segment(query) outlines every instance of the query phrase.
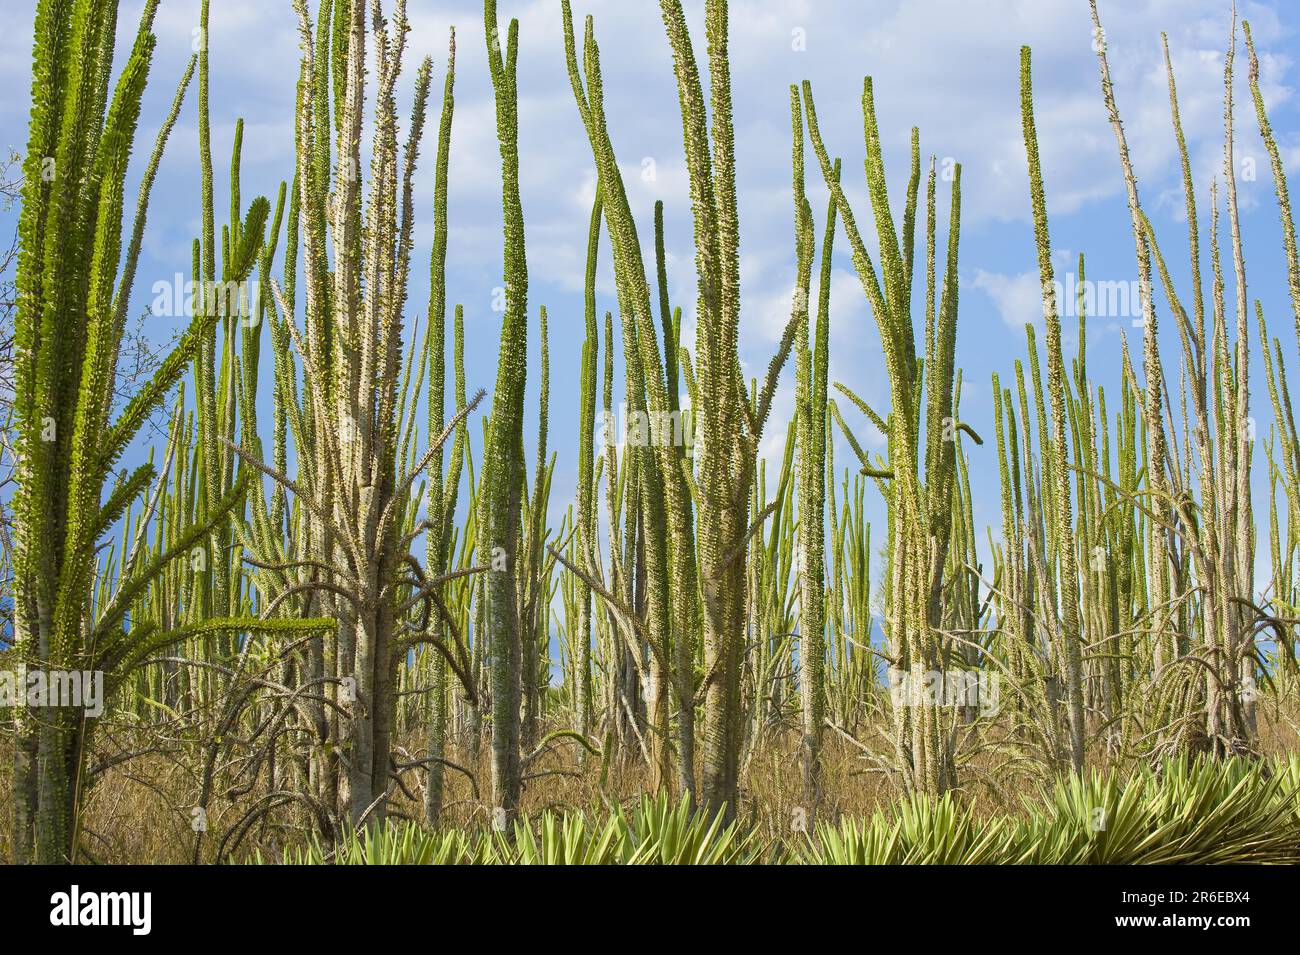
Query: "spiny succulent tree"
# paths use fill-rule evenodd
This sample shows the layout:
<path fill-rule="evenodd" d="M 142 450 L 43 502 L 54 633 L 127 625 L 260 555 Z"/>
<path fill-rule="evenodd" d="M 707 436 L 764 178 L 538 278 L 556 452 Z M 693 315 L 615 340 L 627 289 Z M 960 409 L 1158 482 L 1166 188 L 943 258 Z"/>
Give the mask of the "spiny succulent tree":
<path fill-rule="evenodd" d="M 620 576 L 625 588 L 622 601 L 601 586 L 607 604 L 618 611 L 620 636 L 626 641 L 641 685 L 641 698 L 646 708 L 646 747 L 656 789 L 671 778 L 669 690 L 676 690 L 680 734 L 693 733 L 694 679 L 684 685 L 672 668 L 673 595 L 678 595 L 678 621 L 695 593 L 693 558 L 680 545 L 689 539 L 685 476 L 680 452 L 673 442 L 645 434 L 627 439 L 622 463 L 624 547 Z M 576 102 L 592 148 L 605 221 L 610 237 L 621 321 L 626 377 L 626 405 L 629 417 L 658 421 L 670 420 L 674 408 L 653 315 L 646 270 L 626 192 L 606 127 L 598 50 L 590 17 L 586 24 L 583 71 L 579 71 L 570 7 L 563 5 L 567 62 Z M 691 748 L 679 747 L 679 775 L 686 791 L 694 790 Z M 638 599 L 637 580 L 644 580 L 644 600 Z M 674 634 L 681 640 L 691 639 L 689 629 Z"/>
<path fill-rule="evenodd" d="M 724 2 L 710 2 L 706 8 L 712 125 L 710 134 L 703 90 L 681 4 L 663 0 L 661 8 L 674 59 L 694 217 L 698 286 L 695 364 L 690 374 L 695 448 L 691 460 L 670 440 L 653 441 L 635 454 L 648 598 L 644 616 L 625 606 L 622 617 L 649 645 L 648 722 L 662 754 L 652 759 L 660 779 L 666 774 L 667 688 L 670 680 L 678 702 L 679 740 L 689 738 L 697 701 L 703 704 L 700 796 L 711 811 L 735 812 L 744 726 L 741 692 L 747 594 L 746 557 L 750 539 L 772 509 L 764 508 L 754 523 L 749 518 L 757 449 L 779 373 L 791 347 L 796 321 L 792 318 L 760 391 L 750 397 L 740 370 L 738 350 L 739 308 L 738 227 L 728 51 L 728 11 Z M 591 144 L 612 247 L 629 378 L 629 409 L 663 422 L 680 413 L 675 399 L 676 365 L 665 363 L 654 322 L 644 261 L 606 122 L 598 49 L 590 16 L 586 22 L 582 68 L 580 72 L 569 6 L 564 4 L 566 55 L 575 98 Z M 685 641 L 694 630 L 694 607 L 683 596 L 699 594 L 704 676 L 697 689 L 688 674 L 689 646 L 679 643 L 674 659 L 671 640 Z M 680 745 L 678 774 L 685 789 L 693 785 L 692 748 Z"/>
<path fill-rule="evenodd" d="M 1276 433 L 1277 451 L 1270 447 L 1270 555 L 1273 577 L 1272 605 L 1276 608 L 1272 629 L 1277 642 L 1277 660 L 1283 664 L 1277 678 L 1294 681 L 1297 675 L 1295 642 L 1280 620 L 1300 617 L 1300 598 L 1296 583 L 1295 559 L 1300 550 L 1300 437 L 1291 407 L 1281 343 L 1276 336 L 1270 340 L 1266 333 L 1262 313 L 1257 303 L 1256 312 Z M 1300 268 L 1287 177 L 1259 86 L 1259 65 L 1249 23 L 1242 21 L 1249 59 L 1249 83 L 1259 128 L 1270 159 L 1281 221 L 1283 245 L 1287 263 L 1289 295 L 1300 341 Z M 1280 525 L 1276 490 L 1280 482 L 1286 502 L 1285 528 Z"/>
<path fill-rule="evenodd" d="M 427 573 L 408 548 L 429 527 L 442 534 L 445 513 L 414 522 L 412 487 L 481 396 L 469 401 L 417 459 L 408 453 L 403 437 L 418 402 L 406 400 L 402 362 L 404 316 L 414 220 L 413 181 L 433 65 L 427 58 L 418 69 L 411 121 L 400 162 L 395 97 L 409 25 L 403 1 L 395 5 L 391 32 L 377 5 L 371 7 L 378 71 L 369 199 L 363 203 L 360 144 L 365 94 L 366 9 L 360 2 L 333 5 L 333 49 L 326 41 L 332 5 L 326 0 L 318 14 L 316 39 L 305 0 L 298 1 L 303 52 L 297 131 L 297 209 L 305 267 L 303 326 L 277 283 L 272 283 L 280 313 L 303 367 L 302 395 L 290 409 L 299 464 L 296 481 L 245 447 L 235 449 L 246 464 L 283 485 L 309 520 L 301 556 L 256 551 L 257 561 L 269 569 L 303 575 L 285 582 L 267 606 L 268 613 L 288 598 L 311 593 L 337 624 L 320 679 L 332 686 L 337 729 L 319 742 L 340 748 L 344 758 L 327 762 L 318 797 L 335 799 L 352 826 L 383 819 L 390 789 L 391 743 L 396 707 L 396 671 L 416 644 L 431 643 L 456 660 L 445 632 L 428 627 L 445 575 Z M 299 392 L 291 364 L 283 366 L 280 386 L 288 396 Z M 328 268 L 326 246 L 333 241 L 333 269 Z M 330 150 L 330 118 L 338 147 Z"/>
<path fill-rule="evenodd" d="M 496 385 L 484 443 L 483 463 L 476 503 L 481 563 L 488 573 L 479 596 L 481 625 L 475 641 L 489 653 L 492 718 L 492 792 L 494 821 L 502 826 L 517 812 L 526 766 L 546 751 L 551 736 L 526 755 L 522 749 L 537 742 L 542 690 L 549 681 L 549 661 L 543 659 L 542 648 L 548 645 L 555 551 L 546 549 L 546 512 L 554 460 L 548 462 L 546 441 L 549 395 L 547 318 L 545 308 L 540 311 L 541 381 L 537 457 L 531 501 L 528 494 L 523 442 L 523 405 L 527 371 L 527 309 L 528 277 L 523 215 L 519 185 L 517 60 L 519 21 L 511 19 L 503 51 L 494 0 L 484 0 L 484 24 L 502 166 L 504 305 Z"/>
<path fill-rule="evenodd" d="M 600 344 L 596 299 L 596 275 L 598 260 L 602 197 L 598 190 L 593 204 L 588 241 L 584 289 L 584 309 L 585 333 L 580 360 L 578 458 L 578 480 L 576 492 L 575 545 L 579 553 L 593 555 L 599 544 L 596 518 L 597 472 L 604 459 L 595 456 L 594 432 Z M 592 729 L 592 591 L 587 582 L 575 576 L 576 628 L 572 642 L 575 653 L 572 687 L 574 698 L 575 729 L 585 737 Z M 595 561 L 588 557 L 583 563 L 590 567 Z"/>
<path fill-rule="evenodd" d="M 1178 111 L 1172 66 L 1166 53 L 1172 120 L 1181 159 L 1188 218 L 1194 317 L 1190 319 L 1172 283 L 1152 227 L 1141 206 L 1108 67 L 1106 49 L 1096 3 L 1092 4 L 1102 90 L 1117 142 L 1135 236 L 1144 333 L 1146 463 L 1152 524 L 1149 591 L 1150 623 L 1157 675 L 1166 669 L 1180 679 L 1193 660 L 1201 660 L 1204 693 L 1184 693 L 1185 710 L 1205 712 L 1204 737 L 1217 752 L 1232 752 L 1253 746 L 1255 677 L 1258 660 L 1254 637 L 1259 614 L 1251 599 L 1254 574 L 1254 533 L 1250 481 L 1254 436 L 1249 411 L 1249 315 L 1244 255 L 1238 218 L 1233 122 L 1233 66 L 1236 41 L 1235 11 L 1224 68 L 1224 176 L 1235 288 L 1235 320 L 1232 334 L 1219 249 L 1217 182 L 1212 189 L 1211 265 L 1213 337 L 1207 344 L 1200 276 L 1199 240 L 1193 183 Z M 1172 418 L 1159 356 L 1151 273 L 1153 259 L 1179 330 L 1196 423 L 1183 442 L 1189 460 L 1185 468 L 1178 467 L 1176 435 L 1171 453 L 1164 423 Z M 1205 593 L 1197 604 L 1190 604 L 1189 560 Z M 1186 478 L 1195 448 L 1200 502 Z M 1190 630 L 1199 629 L 1203 646 L 1194 649 L 1187 638 Z M 1177 611 L 1185 603 L 1201 618 L 1194 629 L 1188 613 Z"/>
<path fill-rule="evenodd" d="M 1080 767 L 1084 752 L 1100 737 L 1110 753 L 1143 759 L 1186 747 L 1231 754 L 1254 747 L 1256 682 L 1268 676 L 1256 637 L 1264 630 L 1282 633 L 1279 617 L 1254 603 L 1254 534 L 1249 478 L 1254 439 L 1248 411 L 1248 331 L 1244 255 L 1237 221 L 1232 104 L 1234 25 L 1225 62 L 1225 140 L 1223 172 L 1236 292 L 1235 323 L 1227 300 L 1220 250 L 1220 184 L 1212 183 L 1209 246 L 1213 284 L 1208 297 L 1201 286 L 1201 227 L 1167 40 L 1164 45 L 1173 132 L 1180 159 L 1188 226 L 1190 296 L 1178 290 L 1140 201 L 1108 69 L 1104 36 L 1094 7 L 1102 92 L 1117 140 L 1134 233 L 1139 278 L 1135 305 L 1144 323 L 1143 379 L 1139 380 L 1126 344 L 1122 350 L 1120 396 L 1112 430 L 1104 391 L 1089 380 L 1085 349 L 1088 302 L 1081 255 L 1078 268 L 1079 347 L 1070 375 L 1061 350 L 1059 283 L 1054 282 L 1042 176 L 1034 128 L 1029 50 L 1022 51 L 1022 106 L 1047 332 L 1047 366 L 1044 386 L 1033 327 L 1028 326 L 1029 370 L 1015 363 L 1015 394 L 994 377 L 999 460 L 1003 478 L 1003 543 L 996 553 L 997 580 L 991 589 L 1002 633 L 995 650 L 1016 684 L 1017 710 L 1028 717 L 1019 741 L 1040 750 L 1048 765 Z M 1159 353 L 1151 279 L 1158 276 L 1181 343 L 1180 388 L 1169 388 Z M 1265 343 L 1266 371 L 1286 468 L 1290 427 L 1280 351 Z M 1286 577 L 1277 533 L 1277 577 Z M 1293 641 L 1283 635 L 1278 650 L 1286 654 Z M 1268 126 L 1260 98 L 1256 101 L 1262 128 Z"/>
<path fill-rule="evenodd" d="M 1115 103 L 1106 54 L 1105 44 L 1095 3 L 1090 0 L 1095 29 L 1102 42 L 1096 42 L 1103 96 L 1116 138 L 1124 176 L 1136 250 L 1143 326 L 1143 365 L 1146 381 L 1143 412 L 1147 443 L 1147 479 L 1152 497 L 1152 520 L 1156 525 L 1151 536 L 1150 579 L 1151 633 L 1158 649 L 1157 665 L 1169 660 L 1172 654 L 1168 642 L 1167 618 L 1170 593 L 1168 574 L 1171 544 L 1168 535 L 1170 493 L 1167 466 L 1167 437 L 1162 413 L 1164 408 L 1164 377 L 1158 345 L 1158 328 L 1152 295 L 1150 250 L 1144 236 L 1140 204 L 1126 140 Z"/>
<path fill-rule="evenodd" d="M 527 301 L 528 281 L 523 217 L 519 191 L 517 58 L 518 20 L 510 20 L 504 54 L 500 40 L 494 0 L 485 0 L 484 21 L 488 59 L 495 98 L 497 133 L 502 158 L 505 302 L 497 377 L 485 446 L 479 494 L 480 548 L 490 566 L 482 594 L 486 638 L 491 644 L 492 748 L 492 788 L 495 812 L 508 818 L 517 810 L 522 784 L 520 722 L 523 641 L 519 599 L 520 569 L 523 565 L 521 515 L 524 505 L 523 406 L 527 369 Z"/>
<path fill-rule="evenodd" d="M 1064 675 L 1066 689 L 1071 761 L 1075 772 L 1083 768 L 1085 733 L 1077 556 L 1072 520 L 1073 505 L 1068 458 L 1066 400 L 1066 377 L 1061 345 L 1061 327 L 1057 303 L 1042 177 L 1033 112 L 1030 49 L 1023 46 L 1021 53 L 1021 90 L 1024 137 L 1028 159 L 1038 261 L 1047 338 L 1048 366 L 1048 390 L 1050 395 L 1052 429 L 1051 440 L 1043 444 L 1046 471 L 1052 478 L 1052 510 L 1048 513 L 1059 566 L 1061 621 L 1060 641 L 1063 645 Z"/>
<path fill-rule="evenodd" d="M 957 316 L 957 255 L 960 220 L 960 165 L 954 165 L 946 263 L 940 295 L 935 276 L 935 165 L 931 162 L 927 190 L 927 247 L 924 352 L 918 356 L 911 301 L 916 207 L 920 175 L 919 140 L 913 131 L 911 169 L 900 243 L 888 199 L 871 79 L 864 80 L 863 103 L 867 183 L 880 244 L 884 286 L 864 243 L 819 130 L 810 86 L 805 80 L 802 99 L 812 146 L 849 241 L 855 266 L 877 324 L 890 380 L 891 412 L 882 417 L 845 386 L 838 386 L 887 439 L 888 461 L 873 466 L 835 409 L 834 413 L 861 462 L 864 475 L 876 479 L 888 504 L 890 525 L 886 595 L 891 683 L 905 683 L 893 712 L 898 771 L 907 789 L 938 794 L 956 784 L 949 716 L 910 690 L 946 671 L 954 648 L 945 619 L 945 596 L 952 578 L 948 568 L 955 508 L 961 506 L 957 491 L 961 432 L 980 440 L 957 416 L 954 360 Z"/>
<path fill-rule="evenodd" d="M 809 310 L 814 237 L 811 210 L 805 194 L 804 173 L 804 132 L 798 87 L 791 87 L 797 273 L 795 295 L 796 334 L 794 344 L 796 377 L 795 412 L 795 440 L 798 450 L 798 540 L 797 544 L 800 604 L 799 681 L 803 735 L 805 796 L 814 806 L 818 800 L 820 752 L 826 704 L 826 618 L 825 507 L 827 471 L 828 413 L 829 314 L 833 240 L 836 226 L 834 200 L 829 201 L 822 248 L 815 336 L 810 331 Z M 838 160 L 833 174 L 839 178 Z"/>
<path fill-rule="evenodd" d="M 429 464 L 428 508 L 430 525 L 425 532 L 426 552 L 426 573 L 441 577 L 452 569 L 454 541 L 453 526 L 469 429 L 463 417 L 457 426 L 451 459 L 445 471 L 440 436 L 445 427 L 446 361 L 446 294 L 445 269 L 448 239 L 447 203 L 449 158 L 454 102 L 455 31 L 451 35 L 435 166 L 434 209 L 434 238 L 431 256 L 426 356 L 428 375 L 428 406 L 427 439 L 436 449 Z M 448 665 L 442 654 L 433 653 L 433 679 L 428 736 L 430 761 L 427 771 L 425 807 L 427 821 L 436 822 L 441 808 L 445 751 L 448 717 Z M 454 320 L 454 383 L 456 407 L 466 406 L 463 358 L 464 331 L 462 307 L 456 306 Z M 440 644 L 449 637 L 446 606 L 429 621 Z"/>
<path fill-rule="evenodd" d="M 550 530 L 546 524 L 555 455 L 547 456 L 547 437 L 549 418 L 549 342 L 547 309 L 543 306 L 539 309 L 540 383 L 536 457 L 532 491 L 521 516 L 523 562 L 520 567 L 519 616 L 521 623 L 521 750 L 534 751 L 538 743 L 544 704 L 544 692 L 551 679 L 549 662 L 543 659 L 549 651 L 551 609 L 556 586 L 552 575 L 556 559 L 545 546 Z M 523 757 L 524 766 L 531 760 Z"/>
<path fill-rule="evenodd" d="M 758 449 L 781 369 L 790 351 L 798 317 L 791 317 L 761 387 L 748 395 L 740 369 L 738 349 L 740 316 L 739 231 L 729 53 L 729 9 L 722 0 L 706 2 L 705 23 L 709 88 L 708 109 L 683 8 L 677 0 L 662 0 L 661 8 L 674 59 L 694 220 L 697 281 L 694 420 L 697 428 L 695 507 L 705 673 L 701 795 L 707 809 L 732 817 L 738 796 L 742 724 L 741 680 L 746 628 L 746 550 L 773 506 L 764 507 L 751 523 L 749 503 Z"/>
<path fill-rule="evenodd" d="M 42 1 L 37 10 L 32 103 L 20 225 L 15 407 L 20 486 L 13 506 L 17 522 L 15 642 L 29 669 L 104 672 L 105 693 L 113 693 L 141 662 L 159 649 L 199 633 L 229 632 L 257 622 L 210 616 L 192 628 L 174 628 L 128 611 L 155 579 L 226 519 L 243 495 L 242 485 L 211 502 L 202 518 L 176 532 L 169 545 L 141 561 L 126 553 L 116 575 L 97 584 L 96 551 L 101 537 L 145 491 L 156 501 L 162 478 L 151 462 L 112 477 L 112 469 L 150 415 L 183 374 L 212 325 L 207 316 L 197 316 L 174 350 L 114 420 L 111 415 L 118 360 L 154 177 L 195 66 L 189 62 L 144 174 L 131 237 L 123 255 L 121 228 L 127 167 L 156 39 L 151 30 L 158 3 L 146 3 L 129 57 L 110 91 L 118 6 L 114 1 L 68 5 Z M 20 712 L 15 762 L 15 843 L 19 861 L 60 862 L 76 858 L 79 792 L 95 723 L 73 707 L 51 707 L 34 717 Z"/>
<path fill-rule="evenodd" d="M 266 280 L 257 274 L 263 257 L 272 257 L 284 210 L 283 185 L 268 240 L 264 237 L 271 208 L 266 198 L 257 196 L 245 211 L 241 208 L 240 171 L 243 134 L 243 120 L 236 121 L 230 168 L 229 220 L 221 229 L 219 247 L 216 228 L 210 109 L 209 5 L 205 0 L 200 9 L 198 63 L 198 134 L 202 230 L 193 245 L 193 309 L 211 320 L 193 365 L 197 439 L 193 448 L 198 512 L 205 516 L 229 493 L 240 476 L 235 455 L 226 442 L 238 441 L 239 434 L 256 435 L 256 392 L 260 334 L 263 311 L 259 289 Z M 234 614 L 240 601 L 240 558 L 234 521 L 216 525 L 202 545 L 191 554 L 195 588 L 183 611 L 191 621 Z M 228 633 L 211 636 L 203 649 L 208 658 L 232 659 L 237 650 L 237 635 Z M 196 675 L 212 697 L 225 675 L 212 671 Z"/>

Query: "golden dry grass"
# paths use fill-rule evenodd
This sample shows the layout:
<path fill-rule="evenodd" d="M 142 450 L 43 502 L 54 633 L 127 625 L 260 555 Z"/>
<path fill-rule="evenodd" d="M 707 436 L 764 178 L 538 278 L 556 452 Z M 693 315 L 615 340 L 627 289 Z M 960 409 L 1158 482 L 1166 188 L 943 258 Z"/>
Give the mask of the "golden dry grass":
<path fill-rule="evenodd" d="M 201 747 L 191 743 L 168 754 L 150 754 L 117 765 L 101 773 L 86 797 L 84 820 L 84 862 L 189 864 L 195 840 L 190 814 L 197 797 Z M 533 817 L 548 809 L 599 810 L 616 804 L 630 809 L 647 789 L 649 776 L 640 760 L 611 760 L 602 785 L 600 758 L 589 756 L 579 763 L 573 745 L 560 742 L 530 768 L 520 810 Z M 765 741 L 750 757 L 742 783 L 739 821 L 766 844 L 789 836 L 805 808 L 797 753 L 798 735 L 790 729 Z M 823 799 L 818 811 L 819 819 L 862 818 L 896 801 L 900 794 L 857 748 L 839 738 L 830 738 L 824 754 Z M 978 815 L 1016 814 L 1041 791 L 1041 780 L 1027 771 L 1011 771 L 1004 757 L 981 753 L 962 769 L 963 786 L 956 795 Z M 475 762 L 452 750 L 450 758 L 473 772 L 480 796 L 465 773 L 447 769 L 442 826 L 471 829 L 489 828 L 489 748 L 484 744 Z M 232 857 L 247 858 L 256 848 L 269 857 L 307 840 L 303 814 L 289 807 L 272 812 L 250 830 Z M 1260 756 L 1270 757 L 1300 751 L 1300 707 L 1292 703 L 1261 707 Z M 267 790 L 264 774 L 252 791 L 234 799 L 214 798 L 201 854 L 203 862 L 215 862 L 222 839 Z M 0 804 L 7 816 L 0 828 L 0 864 L 12 862 L 11 813 L 12 735 L 0 731 Z M 390 804 L 391 818 L 423 819 L 421 771 L 408 769 Z M 112 729 L 107 735 L 114 752 L 156 745 L 147 727 Z M 1089 764 L 1100 769 L 1111 764 L 1103 751 L 1091 750 Z M 418 741 L 401 740 L 398 750 L 419 753 Z M 1134 767 L 1115 766 L 1122 773 Z"/>

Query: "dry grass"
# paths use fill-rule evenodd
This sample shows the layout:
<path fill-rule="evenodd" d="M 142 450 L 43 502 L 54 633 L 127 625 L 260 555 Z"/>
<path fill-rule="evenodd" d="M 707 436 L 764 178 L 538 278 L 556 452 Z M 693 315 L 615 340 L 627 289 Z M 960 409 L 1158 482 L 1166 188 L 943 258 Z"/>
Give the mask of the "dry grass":
<path fill-rule="evenodd" d="M 197 790 L 200 747 L 190 744 L 173 753 L 142 756 L 105 770 L 87 795 L 83 849 L 85 861 L 140 864 L 182 864 L 190 862 L 194 839 L 190 817 Z M 616 760 L 602 775 L 601 759 L 589 756 L 579 763 L 573 747 L 560 743 L 530 767 L 520 810 L 534 819 L 546 811 L 577 809 L 598 813 L 619 806 L 630 812 L 649 788 L 649 772 L 640 760 L 621 766 Z M 771 739 L 751 756 L 742 785 L 738 822 L 763 845 L 790 838 L 805 808 L 798 764 L 798 735 L 792 728 Z M 839 738 L 828 738 L 824 754 L 823 801 L 815 819 L 833 824 L 867 818 L 875 811 L 898 804 L 900 792 L 855 746 Z M 1040 777 L 1015 769 L 993 755 L 981 754 L 962 767 L 967 784 L 955 795 L 975 817 L 1017 816 L 1043 792 Z M 488 798 L 489 750 L 485 745 L 474 762 L 454 750 L 449 758 L 473 772 L 475 783 L 458 770 L 448 769 L 442 828 L 481 831 L 491 827 Z M 232 858 L 246 859 L 259 849 L 266 858 L 307 843 L 306 820 L 294 809 L 282 809 L 268 815 L 244 836 Z M 1283 757 L 1300 749 L 1300 707 L 1293 704 L 1261 707 L 1260 757 Z M 224 839 L 245 812 L 268 793 L 265 784 L 250 793 L 214 802 L 201 860 L 215 862 Z M 393 820 L 422 820 L 421 772 L 406 771 L 403 788 L 395 790 L 387 813 Z M 105 734 L 116 753 L 157 744 L 150 729 L 120 727 Z M 0 806 L 11 807 L 12 735 L 0 731 Z M 0 864 L 12 862 L 11 828 L 0 825 Z M 1089 752 L 1089 765 L 1100 769 L 1111 764 L 1103 751 Z M 407 739 L 399 748 L 418 753 L 418 745 Z M 106 756 L 98 752 L 92 764 Z"/>

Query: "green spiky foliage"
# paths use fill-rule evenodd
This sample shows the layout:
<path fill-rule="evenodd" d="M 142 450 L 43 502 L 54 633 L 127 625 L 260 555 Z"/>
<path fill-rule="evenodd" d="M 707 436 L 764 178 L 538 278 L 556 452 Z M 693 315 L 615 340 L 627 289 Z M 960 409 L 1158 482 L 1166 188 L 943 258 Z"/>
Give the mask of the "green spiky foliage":
<path fill-rule="evenodd" d="M 317 841 L 272 860 L 257 852 L 249 860 L 256 864 L 423 865 L 731 865 L 752 863 L 760 857 L 757 839 L 734 823 L 725 825 L 720 816 L 711 817 L 683 802 L 675 804 L 664 794 L 653 797 L 645 794 L 629 812 L 624 810 L 556 813 L 547 811 L 534 818 L 518 818 L 507 831 L 473 832 L 457 829 L 434 834 L 412 825 L 392 826 L 384 830 L 350 834 L 330 849 Z"/>
<path fill-rule="evenodd" d="M 1295 810 L 1297 762 L 1280 760 L 1265 767 L 1239 758 L 1224 762 L 1181 759 L 1146 768 L 1127 780 L 1093 771 L 1064 780 L 1027 799 L 1019 811 L 982 818 L 949 793 L 938 799 L 913 795 L 893 808 L 862 819 L 848 817 L 761 845 L 756 831 L 668 800 L 644 795 L 632 809 L 550 812 L 516 820 L 508 832 L 458 828 L 433 833 L 408 823 L 347 835 L 331 847 L 316 840 L 272 858 L 257 850 L 248 860 L 255 864 L 346 865 L 736 865 L 777 862 L 811 865 L 1033 865 L 1262 864 L 1295 862 L 1295 836 L 1300 822 Z"/>
<path fill-rule="evenodd" d="M 1284 771 L 1273 774 L 1246 760 L 1219 762 L 1183 759 L 1145 768 L 1128 781 L 1095 772 L 1062 780 L 1028 803 L 1025 815 L 976 819 L 949 794 L 937 801 L 912 797 L 891 814 L 878 813 L 866 820 L 843 820 L 838 826 L 822 825 L 812 834 L 803 861 L 813 864 L 1029 864 L 1033 865 L 1096 864 L 1264 863 L 1284 861 L 1294 853 L 1283 833 L 1295 825 L 1295 789 Z"/>

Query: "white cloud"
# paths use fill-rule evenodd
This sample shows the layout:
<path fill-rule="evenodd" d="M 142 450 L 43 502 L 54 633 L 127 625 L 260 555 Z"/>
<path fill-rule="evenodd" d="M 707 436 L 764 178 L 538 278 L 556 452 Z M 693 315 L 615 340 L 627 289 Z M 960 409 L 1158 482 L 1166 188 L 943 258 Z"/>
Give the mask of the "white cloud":
<path fill-rule="evenodd" d="M 984 292 L 993 302 L 1004 323 L 1010 328 L 1020 330 L 1029 322 L 1041 324 L 1043 310 L 1042 301 L 1042 290 L 1037 269 L 1012 275 L 1008 275 L 977 269 L 972 283 L 974 287 Z"/>

